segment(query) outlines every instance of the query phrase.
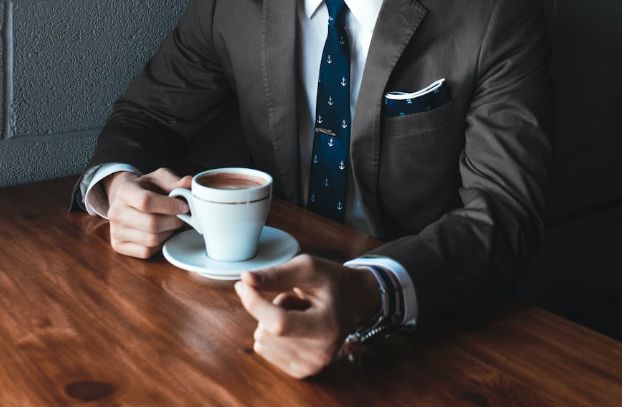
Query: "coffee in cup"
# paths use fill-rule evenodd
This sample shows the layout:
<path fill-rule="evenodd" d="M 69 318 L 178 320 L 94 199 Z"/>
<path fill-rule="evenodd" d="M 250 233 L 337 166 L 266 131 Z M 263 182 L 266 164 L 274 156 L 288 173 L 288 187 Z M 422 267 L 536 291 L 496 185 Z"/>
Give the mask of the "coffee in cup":
<path fill-rule="evenodd" d="M 204 237 L 207 255 L 214 260 L 228 262 L 236 262 L 248 260 L 256 255 L 260 236 L 270 208 L 272 192 L 272 176 L 261 171 L 245 168 L 220 168 L 199 173 L 193 177 L 191 190 L 180 188 L 173 190 L 168 196 L 185 198 L 190 208 L 190 214 L 177 215 Z"/>
<path fill-rule="evenodd" d="M 266 180 L 263 178 L 247 174 L 242 174 L 238 172 L 218 172 L 214 173 L 206 173 L 197 178 L 197 183 L 205 187 L 212 188 L 230 190 L 245 189 L 250 188 L 259 187 L 265 184 Z"/>

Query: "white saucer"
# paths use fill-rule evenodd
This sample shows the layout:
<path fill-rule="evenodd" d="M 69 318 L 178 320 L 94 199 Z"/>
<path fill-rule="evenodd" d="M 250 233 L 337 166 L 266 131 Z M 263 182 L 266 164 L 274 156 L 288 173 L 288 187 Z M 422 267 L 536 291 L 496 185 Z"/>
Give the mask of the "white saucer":
<path fill-rule="evenodd" d="M 203 237 L 193 229 L 178 234 L 167 241 L 163 248 L 164 257 L 172 264 L 180 268 L 197 273 L 208 278 L 223 280 L 238 280 L 241 272 L 245 270 L 255 270 L 281 263 L 295 256 L 300 250 L 299 244 L 295 238 L 281 230 L 266 226 L 261 232 L 257 256 L 246 261 L 236 262 L 224 262 L 213 260 L 206 255 Z"/>

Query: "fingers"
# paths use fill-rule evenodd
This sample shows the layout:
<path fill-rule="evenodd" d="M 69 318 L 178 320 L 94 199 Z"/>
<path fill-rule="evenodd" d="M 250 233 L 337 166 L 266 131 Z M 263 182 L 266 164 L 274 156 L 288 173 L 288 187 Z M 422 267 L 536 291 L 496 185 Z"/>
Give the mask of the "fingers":
<path fill-rule="evenodd" d="M 189 211 L 188 204 L 181 200 L 156 193 L 134 188 L 135 189 L 130 190 L 125 197 L 125 204 L 129 207 L 133 208 L 140 212 L 153 214 L 174 215 L 186 213 Z"/>
<path fill-rule="evenodd" d="M 299 296 L 292 295 L 285 293 L 279 293 L 272 302 L 275 305 L 281 308 L 288 310 L 304 310 L 308 309 L 311 305 L 309 301 L 304 299 Z"/>
<path fill-rule="evenodd" d="M 282 334 L 283 325 L 281 322 L 285 317 L 285 310 L 271 303 L 261 296 L 256 290 L 241 281 L 236 283 L 234 287 L 243 305 L 250 315 L 258 321 L 265 321 L 271 325 L 271 331 L 278 335 Z M 279 321 L 278 326 L 273 322 Z"/>
<path fill-rule="evenodd" d="M 317 374 L 332 362 L 338 350 L 337 346 L 328 346 L 322 341 L 313 339 L 299 338 L 293 341 L 290 338 L 280 337 L 272 335 L 260 325 L 256 330 L 254 334 L 254 351 L 265 359 L 291 376 L 300 379 Z"/>
<path fill-rule="evenodd" d="M 120 187 L 116 196 L 117 198 L 110 206 L 111 210 L 116 207 L 121 209 L 128 208 L 132 208 L 139 212 L 144 213 L 170 215 L 175 215 L 185 213 L 189 210 L 187 203 L 181 200 L 163 195 L 162 193 L 149 190 L 154 186 L 147 180 L 140 179 L 134 182 L 129 182 Z"/>
<path fill-rule="evenodd" d="M 160 192 L 166 195 L 176 188 L 190 188 L 192 177 L 188 176 L 181 178 L 168 168 L 161 168 L 153 172 L 144 176 L 143 180 L 148 182 L 159 189 Z"/>
<path fill-rule="evenodd" d="M 295 299 L 293 295 L 281 294 L 275 298 L 275 303 L 270 302 L 261 296 L 261 294 L 252 287 L 243 282 L 238 282 L 235 286 L 236 291 L 241 300 L 242 304 L 249 314 L 267 331 L 272 335 L 277 337 L 321 339 L 330 342 L 340 340 L 341 331 L 335 319 L 329 304 L 318 301 L 312 301 L 299 297 Z M 280 301 L 286 301 L 286 307 L 281 306 Z"/>
<path fill-rule="evenodd" d="M 301 255 L 289 261 L 277 266 L 256 271 L 243 273 L 235 288 L 246 310 L 259 322 L 255 334 L 255 351 L 267 360 L 294 377 L 304 377 L 315 374 L 331 363 L 348 334 L 374 314 L 379 306 L 378 287 L 374 276 L 367 270 L 350 269 L 334 262 L 305 255 Z M 260 294 L 264 291 L 275 291 L 280 292 L 271 303 Z"/>
<path fill-rule="evenodd" d="M 285 291 L 295 287 L 305 287 L 305 289 L 312 289 L 325 283 L 325 275 L 324 270 L 327 269 L 328 261 L 304 254 L 295 257 L 288 261 L 279 265 L 252 272 L 244 272 L 241 276 L 241 280 L 250 285 L 264 291 Z"/>
<path fill-rule="evenodd" d="M 176 215 L 189 212 L 187 202 L 167 196 L 168 192 L 177 187 L 190 187 L 191 177 L 180 178 L 168 169 L 161 169 L 141 177 L 131 176 L 120 176 L 115 178 L 109 189 L 109 211 L 111 244 L 114 250 L 122 254 L 142 258 L 147 258 L 158 252 L 166 241 L 183 223 Z"/>
<path fill-rule="evenodd" d="M 185 213 L 189 210 L 187 204 L 180 200 L 168 197 L 168 193 L 175 188 L 188 186 L 192 182 L 190 177 L 180 178 L 168 169 L 160 169 L 152 173 L 140 177 L 127 172 L 116 173 L 103 181 L 108 194 L 110 210 L 123 210 L 127 207 L 135 209 L 140 212 L 147 213 L 175 215 Z"/>
<path fill-rule="evenodd" d="M 111 209 L 109 212 L 110 226 L 110 236 L 111 244 L 114 250 L 121 254 L 139 258 L 149 258 L 158 252 L 173 233 L 173 231 L 179 228 L 184 222 L 175 216 L 170 215 L 148 214 L 140 212 L 133 208 L 125 207 L 118 209 Z"/>
<path fill-rule="evenodd" d="M 249 314 L 254 318 L 268 331 L 275 336 L 284 336 L 297 338 L 308 337 L 314 337 L 323 334 L 316 329 L 319 323 L 323 325 L 326 321 L 319 321 L 322 316 L 318 309 L 312 308 L 312 304 L 306 300 L 290 298 L 286 300 L 292 308 L 284 308 L 278 304 L 272 303 L 265 299 L 253 288 L 243 282 L 238 282 L 235 286 L 236 291 L 243 305 Z M 283 301 L 283 296 L 288 296 L 284 294 L 275 298 L 276 302 Z"/>
<path fill-rule="evenodd" d="M 143 259 L 148 259 L 160 251 L 166 241 L 171 236 L 173 232 L 165 232 L 160 235 L 159 239 L 159 243 L 152 245 L 141 242 L 142 243 L 135 243 L 135 241 L 122 241 L 115 239 L 111 239 L 111 246 L 117 253 L 132 257 Z"/>
<path fill-rule="evenodd" d="M 193 177 L 188 175 L 189 176 L 184 176 L 183 178 L 179 179 L 179 181 L 173 184 L 171 190 L 167 192 L 170 193 L 173 189 L 178 188 L 184 188 L 189 189 L 191 188 L 192 182 Z"/>
<path fill-rule="evenodd" d="M 323 332 L 323 327 L 309 319 L 309 312 L 301 312 L 309 309 L 309 302 L 295 296 L 284 293 L 277 295 L 271 304 L 260 296 L 256 291 L 244 283 L 240 282 L 235 287 L 247 309 L 253 309 L 260 321 L 254 335 L 254 349 L 256 353 L 288 374 L 296 378 L 304 378 L 318 373 L 332 362 L 340 346 L 341 341 L 329 333 Z"/>
<path fill-rule="evenodd" d="M 123 229 L 131 229 L 151 234 L 158 234 L 163 232 L 178 229 L 184 222 L 176 216 L 172 215 L 165 215 L 157 213 L 150 213 L 144 212 L 130 206 L 124 205 L 114 205 L 109 211 L 109 217 L 112 224 Z"/>

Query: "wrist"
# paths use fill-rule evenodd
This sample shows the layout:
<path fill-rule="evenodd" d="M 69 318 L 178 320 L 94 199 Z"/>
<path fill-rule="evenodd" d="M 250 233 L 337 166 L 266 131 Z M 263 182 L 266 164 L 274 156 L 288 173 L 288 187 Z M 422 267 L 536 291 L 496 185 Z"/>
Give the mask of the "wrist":
<path fill-rule="evenodd" d="M 105 195 L 108 199 L 110 201 L 109 197 L 113 197 L 116 189 L 120 184 L 129 180 L 137 177 L 138 175 L 132 172 L 128 171 L 120 171 L 109 175 L 100 181 L 102 189 Z"/>
<path fill-rule="evenodd" d="M 374 274 L 367 269 L 363 268 L 358 268 L 354 271 L 359 274 L 361 283 L 360 289 L 362 301 L 359 307 L 356 307 L 357 313 L 355 316 L 355 328 L 363 325 L 372 319 L 379 317 L 383 310 L 380 285 Z"/>

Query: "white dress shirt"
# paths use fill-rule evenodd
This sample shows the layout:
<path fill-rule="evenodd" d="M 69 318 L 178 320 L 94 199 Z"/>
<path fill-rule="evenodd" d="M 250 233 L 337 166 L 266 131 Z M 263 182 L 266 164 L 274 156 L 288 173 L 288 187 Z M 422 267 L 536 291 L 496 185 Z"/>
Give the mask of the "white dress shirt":
<path fill-rule="evenodd" d="M 299 103 L 299 127 L 301 166 L 301 182 L 303 193 L 303 202 L 307 202 L 307 196 L 314 130 L 318 78 L 323 48 L 327 33 L 328 11 L 323 0 L 300 0 L 302 7 L 298 7 L 298 18 L 299 41 L 297 45 L 300 70 L 298 79 L 305 96 Z M 376 21 L 383 0 L 344 0 L 350 11 L 346 15 L 346 27 L 349 37 L 351 49 L 351 67 L 350 84 L 351 118 L 355 120 L 356 106 L 360 86 L 367 55 Z M 387 258 L 359 258 L 345 264 L 350 267 L 378 266 L 392 272 L 401 284 L 404 296 L 405 314 L 402 324 L 411 329 L 416 323 L 418 312 L 416 293 L 409 275 L 398 262 Z M 93 169 L 85 175 L 81 187 L 85 205 L 89 214 L 105 217 L 108 209 L 107 198 L 96 184 L 107 176 L 115 172 L 124 170 L 140 173 L 134 167 L 120 163 L 110 163 Z M 345 220 L 346 224 L 364 233 L 368 232 L 353 181 L 350 174 Z"/>

